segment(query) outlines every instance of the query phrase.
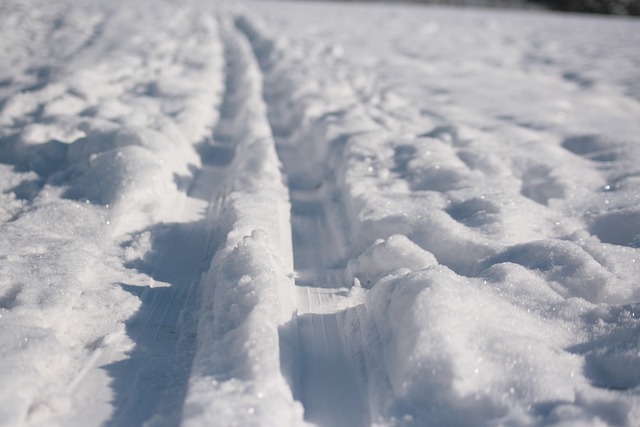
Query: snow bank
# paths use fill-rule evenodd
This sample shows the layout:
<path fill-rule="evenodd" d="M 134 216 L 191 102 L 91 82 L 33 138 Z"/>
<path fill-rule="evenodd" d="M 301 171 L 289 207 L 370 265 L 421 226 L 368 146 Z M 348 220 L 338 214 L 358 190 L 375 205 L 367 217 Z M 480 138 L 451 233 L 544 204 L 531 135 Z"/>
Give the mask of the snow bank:
<path fill-rule="evenodd" d="M 88 405 L 75 390 L 90 373 L 95 380 L 96 365 L 112 363 L 131 349 L 132 343 L 125 333 L 125 322 L 140 308 L 140 299 L 126 289 L 155 285 L 153 279 L 128 267 L 150 248 L 126 249 L 130 235 L 159 222 L 177 218 L 186 199 L 178 177 L 191 177 L 193 167 L 201 162 L 194 148 L 209 131 L 213 108 L 219 100 L 219 88 L 211 76 L 222 65 L 212 18 L 204 16 L 198 19 L 167 7 L 150 12 L 144 4 L 125 11 L 105 5 L 34 2 L 25 6 L 11 5 L 1 15 L 3 34 L 13 28 L 15 37 L 2 38 L 12 62 L 3 62 L 0 119 L 0 176 L 2 194 L 0 259 L 1 376 L 0 425 L 53 425 L 57 422 L 73 426 L 73 415 Z M 109 389 L 96 388 L 95 401 L 109 402 Z M 156 31 L 156 21 L 171 22 L 165 31 Z M 110 409 L 99 406 L 97 417 L 108 417 Z"/>
<path fill-rule="evenodd" d="M 135 282 L 145 284 L 148 280 L 125 270 L 120 266 L 118 249 L 101 243 L 99 239 L 107 234 L 105 224 L 106 212 L 88 208 L 82 203 L 61 200 L 43 190 L 31 211 L 0 227 L 3 237 L 0 252 L 4 261 L 0 269 L 1 302 L 0 307 L 3 368 L 0 373 L 4 385 L 0 398 L 0 423 L 8 425 L 20 425 L 24 422 L 38 423 L 68 412 L 73 407 L 70 395 L 78 378 L 90 362 L 92 356 L 115 341 L 120 349 L 126 348 L 123 321 L 139 307 L 139 301 L 116 284 Z"/>
<path fill-rule="evenodd" d="M 496 274 L 489 280 L 461 278 L 446 268 L 434 267 L 377 283 L 367 298 L 366 306 L 380 334 L 386 367 L 395 399 L 388 403 L 386 416 L 396 417 L 402 425 L 424 425 L 432 422 L 449 425 L 487 425 L 491 424 L 532 425 L 563 420 L 586 425 L 599 425 L 603 421 L 614 424 L 632 425 L 637 414 L 633 395 L 602 390 L 589 384 L 584 377 L 585 363 L 577 351 L 566 351 L 587 338 L 582 325 L 574 320 L 575 312 L 584 315 L 598 309 L 582 299 L 566 300 L 548 288 L 544 280 L 528 272 L 506 267 L 499 280 Z M 621 352 L 623 367 L 635 363 Z M 607 350 L 599 349 L 593 352 L 602 355 Z"/>

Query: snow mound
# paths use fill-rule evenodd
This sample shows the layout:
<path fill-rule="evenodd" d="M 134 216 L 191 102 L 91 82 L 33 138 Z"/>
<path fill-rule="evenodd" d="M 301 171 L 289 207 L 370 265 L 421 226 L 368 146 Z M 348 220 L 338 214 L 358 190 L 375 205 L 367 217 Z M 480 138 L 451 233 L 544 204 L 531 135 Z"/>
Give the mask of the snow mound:
<path fill-rule="evenodd" d="M 414 271 L 438 264 L 436 258 L 430 253 L 421 249 L 420 247 L 403 235 L 394 235 L 385 240 L 379 239 L 361 255 L 357 258 L 349 261 L 346 270 L 349 282 L 356 279 L 365 287 L 369 288 L 374 286 L 379 280 L 385 276 L 407 270 Z"/>

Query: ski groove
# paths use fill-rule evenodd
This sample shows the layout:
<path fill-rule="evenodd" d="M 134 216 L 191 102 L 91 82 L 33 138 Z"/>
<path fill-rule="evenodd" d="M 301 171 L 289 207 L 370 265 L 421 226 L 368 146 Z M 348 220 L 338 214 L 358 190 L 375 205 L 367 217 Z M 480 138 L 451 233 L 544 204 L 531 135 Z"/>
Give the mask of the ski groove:
<path fill-rule="evenodd" d="M 334 220 L 329 214 L 332 199 L 323 183 L 325 164 L 312 162 L 302 148 L 288 142 L 285 137 L 301 129 L 282 129 L 274 124 L 278 111 L 266 93 L 275 91 L 267 86 L 270 79 L 265 78 L 265 98 L 272 130 L 278 128 L 280 132 L 275 133 L 275 142 L 288 188 L 291 206 L 291 222 L 296 291 L 297 315 L 294 320 L 297 330 L 297 361 L 295 365 L 300 371 L 293 375 L 295 397 L 304 405 L 306 420 L 322 427 L 359 427 L 367 424 L 364 400 L 358 385 L 352 361 L 343 342 L 343 333 L 338 317 L 342 310 L 332 298 L 323 298 L 323 294 L 334 296 L 349 287 L 333 274 L 333 264 L 342 252 L 343 244 L 334 231 L 339 227 L 330 226 Z M 263 75 L 270 72 L 267 47 L 275 44 L 269 40 L 260 40 L 259 34 L 253 32 L 251 20 L 245 16 L 239 16 L 235 25 L 248 38 Z"/>
<path fill-rule="evenodd" d="M 195 145 L 200 158 L 200 166 L 192 169 L 192 176 L 184 179 L 182 195 L 173 206 L 175 221 L 154 223 L 132 233 L 132 240 L 148 234 L 150 249 L 142 258 L 128 263 L 127 268 L 150 277 L 151 282 L 147 287 L 120 283 L 123 289 L 139 298 L 141 304 L 135 315 L 126 321 L 126 333 L 112 339 L 93 351 L 66 389 L 77 401 L 88 401 L 88 410 L 79 414 L 78 419 L 91 423 L 89 416 L 105 410 L 95 405 L 102 405 L 93 394 L 97 384 L 110 382 L 109 386 L 113 391 L 111 413 L 104 414 L 105 426 L 136 426 L 148 423 L 170 426 L 179 425 L 197 344 L 196 317 L 199 306 L 201 281 L 219 244 L 216 209 L 224 188 L 222 177 L 228 173 L 227 167 L 234 155 L 233 151 L 226 155 L 224 163 L 217 161 L 213 136 Z M 105 29 L 103 25 L 86 44 L 101 44 Z M 212 124 L 217 123 L 216 104 L 208 112 Z M 72 56 L 78 56 L 83 53 L 78 49 Z M 223 57 L 208 59 L 223 62 Z M 213 36 L 219 38 L 218 32 L 214 29 Z M 211 85 L 218 85 L 214 79 Z"/>

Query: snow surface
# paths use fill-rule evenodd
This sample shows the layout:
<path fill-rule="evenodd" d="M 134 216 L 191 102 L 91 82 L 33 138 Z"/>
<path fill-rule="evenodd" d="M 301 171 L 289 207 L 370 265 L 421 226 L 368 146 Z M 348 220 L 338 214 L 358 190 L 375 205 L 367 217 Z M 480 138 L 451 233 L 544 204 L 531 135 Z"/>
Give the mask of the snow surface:
<path fill-rule="evenodd" d="M 13 426 L 430 426 L 639 426 L 640 416 L 640 21 L 543 13 L 354 3 L 155 1 L 133 2 L 6 0 L 0 6 L 0 387 L 0 425 Z"/>

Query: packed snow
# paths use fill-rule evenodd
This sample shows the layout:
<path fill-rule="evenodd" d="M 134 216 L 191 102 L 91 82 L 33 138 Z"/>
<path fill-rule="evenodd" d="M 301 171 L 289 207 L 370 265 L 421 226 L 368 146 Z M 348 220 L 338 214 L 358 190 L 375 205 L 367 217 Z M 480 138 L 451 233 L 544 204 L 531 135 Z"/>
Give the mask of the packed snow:
<path fill-rule="evenodd" d="M 0 425 L 7 426 L 499 426 L 639 426 L 640 417 L 640 20 L 535 12 L 388 4 L 255 1 L 138 1 L 5 0 L 0 6 L 0 379 Z"/>

